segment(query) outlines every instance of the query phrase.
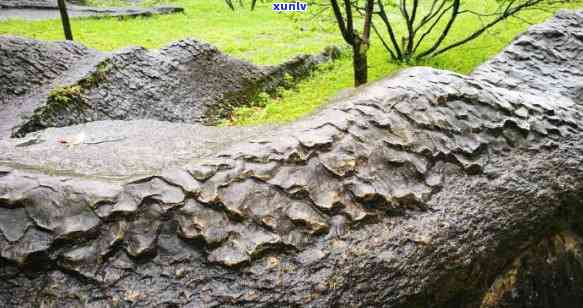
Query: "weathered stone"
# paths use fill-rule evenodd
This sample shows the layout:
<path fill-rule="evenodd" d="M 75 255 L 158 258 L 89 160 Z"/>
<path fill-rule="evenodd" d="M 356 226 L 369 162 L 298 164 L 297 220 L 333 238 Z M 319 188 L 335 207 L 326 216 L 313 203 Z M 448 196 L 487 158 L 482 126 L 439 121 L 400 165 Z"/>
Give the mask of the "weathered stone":
<path fill-rule="evenodd" d="M 24 234 L 28 228 L 28 227 L 32 225 L 30 221 L 27 216 L 26 212 L 24 208 L 7 209 L 7 208 L 0 207 L 0 231 L 8 241 L 13 242 L 18 241 Z"/>
<path fill-rule="evenodd" d="M 61 256 L 61 260 L 59 261 L 59 265 L 68 270 L 74 271 L 79 273 L 84 276 L 90 278 L 94 278 L 95 274 L 99 267 L 98 255 L 94 244 L 90 244 L 85 246 L 76 247 L 69 251 L 68 251 Z"/>
<path fill-rule="evenodd" d="M 209 255 L 208 260 L 210 262 L 217 262 L 229 267 L 233 267 L 241 265 L 246 263 L 250 261 L 250 258 L 245 249 L 241 243 L 235 240 L 232 240 L 227 242 L 227 243 L 216 249 Z"/>
<path fill-rule="evenodd" d="M 181 187 L 185 191 L 191 194 L 195 194 L 199 192 L 200 187 L 200 183 L 194 179 L 192 175 L 187 171 L 183 169 L 178 168 L 165 169 L 161 175 L 163 179 L 173 185 Z"/>
<path fill-rule="evenodd" d="M 318 212 L 317 212 L 308 205 L 304 203 L 298 202 L 293 202 L 287 207 L 286 214 L 292 221 L 302 224 L 306 225 L 308 229 L 314 232 L 322 232 L 328 230 L 328 225 Z"/>
<path fill-rule="evenodd" d="M 45 142 L 17 148 L 18 142 L 0 140 L 3 155 L 0 172 L 0 301 L 9 307 L 40 306 L 76 307 L 86 305 L 270 307 L 274 306 L 345 307 L 568 307 L 580 307 L 583 273 L 581 258 L 583 171 L 583 106 L 577 82 L 581 75 L 583 42 L 578 37 L 583 21 L 582 12 L 561 12 L 553 19 L 528 31 L 506 50 L 468 76 L 425 68 L 413 68 L 360 89 L 330 104 L 314 115 L 280 127 L 261 127 L 243 134 L 224 128 L 200 128 L 184 133 L 153 121 L 99 122 L 86 125 L 120 131 L 137 125 L 148 138 L 128 134 L 125 147 L 90 145 L 64 147 L 48 138 L 83 126 L 40 131 Z M 130 151 L 138 143 L 150 168 L 128 167 L 118 174 L 111 148 Z M 40 151 L 58 154 L 62 169 L 31 160 Z M 185 138 L 195 155 L 178 160 Z M 162 129 L 163 148 L 149 142 Z M 100 170 L 96 157 L 103 156 L 101 175 L 78 162 Z M 13 210 L 24 222 L 7 219 Z M 80 296 L 72 299 L 65 294 L 71 291 Z M 156 70 L 144 69 L 144 74 L 157 74 Z M 205 138 L 188 139 L 195 133 Z M 179 53 L 175 59 L 188 59 Z"/>
<path fill-rule="evenodd" d="M 62 225 L 55 230 L 57 234 L 61 237 L 69 237 L 84 234 L 91 231 L 95 228 L 100 224 L 100 220 L 92 211 L 87 211 L 78 215 L 65 217 L 62 222 Z"/>
<path fill-rule="evenodd" d="M 161 223 L 160 218 L 162 214 L 163 210 L 157 203 L 151 203 L 144 206 L 148 208 L 143 209 L 141 214 L 136 218 L 128 223 L 127 230 L 124 235 L 126 244 L 126 250 L 129 255 L 135 257 L 140 257 L 144 255 L 154 253 L 156 248 L 156 243 L 158 236 Z"/>
<path fill-rule="evenodd" d="M 131 48 L 113 53 L 103 53 L 69 42 L 54 43 L 4 36 L 0 38 L 0 103 L 3 107 L 0 111 L 0 138 L 25 135 L 49 127 L 61 127 L 101 120 L 118 120 L 153 119 L 172 122 L 199 123 L 215 123 L 230 112 L 234 106 L 246 104 L 262 91 L 273 93 L 279 86 L 287 86 L 284 76 L 288 71 L 297 78 L 307 75 L 319 64 L 337 57 L 336 53 L 328 50 L 319 55 L 298 57 L 278 66 L 260 67 L 225 55 L 213 46 L 189 39 L 179 41 L 157 51 L 149 51 L 143 48 Z M 87 140 L 84 144 L 100 144 L 105 140 Z"/>
<path fill-rule="evenodd" d="M 151 180 L 143 182 L 133 183 L 127 185 L 124 193 L 120 197 L 118 201 L 112 208 L 112 212 L 119 212 L 123 213 L 128 212 L 135 212 L 139 207 L 143 201 L 147 199 L 160 201 L 165 204 L 176 204 L 184 201 L 185 195 L 181 187 L 170 185 L 159 178 L 152 178 Z"/>
<path fill-rule="evenodd" d="M 31 227 L 18 242 L 4 245 L 1 245 L 0 256 L 21 265 L 25 264 L 31 256 L 41 253 L 46 253 L 54 239 L 47 233 Z"/>
<path fill-rule="evenodd" d="M 45 183 L 45 185 L 41 184 L 27 192 L 22 202 L 29 216 L 35 225 L 43 229 L 52 231 L 59 237 L 68 237 L 81 235 L 92 230 L 100 224 L 100 220 L 94 213 L 84 199 L 91 196 L 91 192 L 85 197 L 79 198 L 80 194 L 68 193 L 64 187 L 55 187 L 56 181 L 51 184 Z"/>
<path fill-rule="evenodd" d="M 277 235 L 271 232 L 265 230 L 259 227 L 247 227 L 241 231 L 241 240 L 247 254 L 252 257 L 257 257 L 270 248 L 275 246 L 281 242 L 281 238 Z"/>
<path fill-rule="evenodd" d="M 229 231 L 228 227 L 229 223 L 228 219 L 225 214 L 220 211 L 210 208 L 199 203 L 192 199 L 188 199 L 183 207 L 178 210 L 177 218 L 180 229 L 179 230 L 182 237 L 189 239 L 201 238 L 209 245 L 215 245 L 220 243 L 227 239 Z"/>

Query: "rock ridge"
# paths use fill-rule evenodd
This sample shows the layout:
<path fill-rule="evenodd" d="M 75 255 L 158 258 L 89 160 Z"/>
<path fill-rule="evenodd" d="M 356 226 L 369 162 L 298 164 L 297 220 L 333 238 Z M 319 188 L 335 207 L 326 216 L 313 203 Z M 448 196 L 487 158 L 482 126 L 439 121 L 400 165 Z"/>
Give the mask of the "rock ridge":
<path fill-rule="evenodd" d="M 581 31 L 583 12 L 562 11 L 545 23 L 532 27 L 501 53 L 468 76 L 423 67 L 404 70 L 397 75 L 356 90 L 352 95 L 333 102 L 313 115 L 287 125 L 262 129 L 225 146 L 216 154 L 202 155 L 184 164 L 161 169 L 159 173 L 116 181 L 101 178 L 57 175 L 15 167 L 16 154 L 0 166 L 0 300 L 8 306 L 36 305 L 67 307 L 81 306 L 290 307 L 380 306 L 389 307 L 506 307 L 522 303 L 529 307 L 577 307 L 581 293 L 581 211 L 583 204 L 583 107 L 578 86 L 583 65 Z M 40 144 L 20 148 L 21 157 Z M 544 256 L 557 257 L 544 267 Z M 533 277 L 543 277 L 540 284 L 533 284 Z"/>

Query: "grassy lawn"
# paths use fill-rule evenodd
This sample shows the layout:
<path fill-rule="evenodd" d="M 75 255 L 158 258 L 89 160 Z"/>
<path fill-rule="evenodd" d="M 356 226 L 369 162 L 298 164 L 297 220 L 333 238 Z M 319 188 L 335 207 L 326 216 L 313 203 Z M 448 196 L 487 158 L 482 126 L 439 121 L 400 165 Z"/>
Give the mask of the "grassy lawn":
<path fill-rule="evenodd" d="M 259 64 L 275 64 L 301 53 L 315 53 L 332 44 L 343 44 L 334 24 L 317 18 L 306 18 L 299 15 L 293 15 L 301 21 L 294 21 L 289 14 L 273 13 L 267 4 L 261 5 L 253 12 L 246 10 L 230 11 L 221 0 L 179 0 L 169 1 L 147 0 L 147 6 L 162 2 L 185 7 L 186 13 L 182 14 L 120 20 L 116 19 L 76 19 L 72 22 L 75 39 L 90 47 L 102 50 L 113 50 L 138 44 L 149 48 L 158 48 L 178 39 L 190 37 L 212 43 L 228 54 Z M 302 82 L 294 90 L 282 90 L 278 97 L 256 102 L 255 106 L 240 108 L 225 123 L 229 125 L 242 125 L 266 123 L 278 123 L 291 121 L 316 109 L 341 90 L 352 86 L 351 56 L 347 54 L 332 65 L 325 65 L 309 79 Z M 500 24 L 469 44 L 423 63 L 418 64 L 465 73 L 469 73 L 478 65 L 499 52 L 517 35 L 529 26 L 524 20 L 534 23 L 541 22 L 553 14 L 547 11 L 529 11 L 520 15 L 520 19 L 512 18 Z M 40 21 L 30 22 L 19 20 L 0 22 L 0 34 L 23 36 L 46 40 L 61 40 L 63 36 L 60 21 Z M 403 66 L 390 63 L 378 40 L 374 38 L 369 53 L 369 79 L 373 81 L 392 74 Z M 476 18 L 462 18 L 455 25 L 448 40 L 457 40 L 466 34 L 467 29 L 482 21 Z M 484 0 L 468 0 L 463 3 L 474 7 L 484 6 Z M 575 4 L 562 6 L 575 9 Z M 104 0 L 111 4 L 118 0 Z"/>
<path fill-rule="evenodd" d="M 329 27 L 329 31 L 319 31 L 311 28 L 301 29 L 286 15 L 273 13 L 268 6 L 264 5 L 256 11 L 240 10 L 233 12 L 219 0 L 169 0 L 160 2 L 185 7 L 185 14 L 177 14 L 120 20 L 115 18 L 101 19 L 73 19 L 72 26 L 75 40 L 95 49 L 109 51 L 131 46 L 143 46 L 147 48 L 158 48 L 166 45 L 170 42 L 189 37 L 212 43 L 228 54 L 260 64 L 276 64 L 302 52 L 307 53 L 318 52 L 326 45 L 334 44 L 338 41 L 333 28 Z M 63 40 L 61 24 L 59 20 L 30 22 L 19 20 L 0 22 L 0 34 L 9 34 L 45 40 Z M 109 4 L 119 0 L 88 0 Z M 150 1 L 146 3 L 150 5 L 158 1 Z"/>

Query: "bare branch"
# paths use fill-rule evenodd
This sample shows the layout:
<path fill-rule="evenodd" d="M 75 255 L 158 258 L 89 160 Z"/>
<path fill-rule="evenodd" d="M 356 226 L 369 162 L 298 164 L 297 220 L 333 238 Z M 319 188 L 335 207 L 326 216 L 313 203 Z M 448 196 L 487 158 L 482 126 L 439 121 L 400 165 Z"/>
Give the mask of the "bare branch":
<path fill-rule="evenodd" d="M 416 16 L 417 11 L 419 4 L 418 0 L 413 0 L 413 10 L 409 20 L 407 23 L 408 32 L 407 53 L 407 54 L 411 54 L 413 50 L 413 43 L 415 34 L 414 29 L 414 24 Z"/>
<path fill-rule="evenodd" d="M 232 2 L 232 0 L 225 0 L 226 4 L 228 5 L 231 10 L 235 10 L 235 8 Z"/>
<path fill-rule="evenodd" d="M 395 54 L 385 41 L 380 33 L 374 24 L 374 22 L 371 22 L 372 29 L 373 29 L 377 37 L 381 42 L 386 51 L 388 52 L 391 57 L 392 60 L 397 60 L 397 58 Z"/>
<path fill-rule="evenodd" d="M 417 42 L 413 50 L 413 52 L 415 52 L 426 37 L 426 36 L 430 34 L 439 23 L 439 22 L 445 14 L 446 13 L 453 7 L 453 4 L 444 9 L 440 8 L 437 12 L 439 12 L 440 9 L 442 11 L 441 12 L 429 28 L 425 31 Z M 445 2 L 446 1 L 442 2 L 445 3 Z"/>
<path fill-rule="evenodd" d="M 402 60 L 403 56 L 398 44 L 391 24 L 386 13 L 382 0 L 378 0 L 379 9 L 379 13 L 378 14 L 381 19 L 385 25 L 389 34 L 390 39 L 393 46 L 397 55 L 397 59 Z"/>
<path fill-rule="evenodd" d="M 460 6 L 460 0 L 453 0 L 452 9 L 452 14 L 447 24 L 439 38 L 437 40 L 432 47 L 425 51 L 420 54 L 417 58 L 422 58 L 433 53 L 438 48 L 449 33 L 450 30 L 458 15 L 459 10 Z"/>
<path fill-rule="evenodd" d="M 427 13 L 421 20 L 417 26 L 415 27 L 414 32 L 416 33 L 434 18 L 435 18 L 446 4 L 447 0 L 434 0 L 429 11 Z M 440 3 L 438 7 L 437 3 Z M 437 10 L 435 10 L 435 9 L 437 5 Z"/>
<path fill-rule="evenodd" d="M 340 8 L 337 2 L 337 0 L 330 0 L 333 10 L 340 32 L 344 39 L 348 44 L 353 45 L 354 41 L 353 40 L 353 32 L 349 33 L 346 25 Z"/>
<path fill-rule="evenodd" d="M 526 8 L 534 6 L 544 1 L 545 0 L 529 0 L 513 8 L 512 6 L 516 1 L 511 1 L 505 9 L 501 14 L 501 15 L 470 35 L 463 39 L 449 45 L 431 54 L 431 56 L 436 56 L 454 48 L 458 47 L 478 37 L 487 30 L 494 26 L 500 22 L 512 16 L 522 10 Z"/>

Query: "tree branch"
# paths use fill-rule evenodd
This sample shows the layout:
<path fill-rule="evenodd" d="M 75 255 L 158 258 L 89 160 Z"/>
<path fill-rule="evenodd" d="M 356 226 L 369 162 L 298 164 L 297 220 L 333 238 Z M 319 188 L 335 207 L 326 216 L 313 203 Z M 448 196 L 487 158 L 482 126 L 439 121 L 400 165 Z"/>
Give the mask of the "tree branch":
<path fill-rule="evenodd" d="M 432 47 L 427 50 L 416 57 L 417 58 L 419 59 L 431 54 L 438 48 L 449 33 L 450 30 L 458 15 L 459 10 L 460 6 L 460 0 L 453 0 L 452 9 L 452 14 L 447 24 L 442 33 L 438 39 Z"/>
<path fill-rule="evenodd" d="M 526 2 L 513 8 L 511 7 L 515 1 L 511 1 L 511 2 L 501 14 L 500 16 L 473 33 L 467 37 L 443 48 L 433 53 L 432 56 L 436 56 L 454 48 L 458 47 L 478 37 L 487 30 L 502 21 L 524 9 L 538 4 L 544 1 L 542 0 L 530 0 Z"/>
<path fill-rule="evenodd" d="M 379 13 L 378 14 L 385 25 L 389 34 L 390 39 L 392 44 L 395 49 L 395 51 L 398 60 L 402 60 L 403 56 L 397 41 L 391 24 L 386 13 L 382 0 L 378 0 L 379 9 Z"/>
<path fill-rule="evenodd" d="M 418 7 L 419 3 L 418 4 L 418 0 L 413 0 L 413 9 L 408 23 L 407 24 L 408 32 L 407 53 L 407 54 L 411 55 L 413 50 L 413 44 L 415 33 L 414 28 L 414 24 Z"/>
<path fill-rule="evenodd" d="M 441 1 L 439 6 L 438 7 L 434 12 L 435 6 L 437 4 L 438 0 L 434 0 L 431 8 L 427 15 L 422 18 L 420 22 L 414 30 L 416 34 L 420 29 L 421 29 L 434 18 L 439 15 L 443 8 L 447 2 L 447 0 L 443 0 Z"/>
<path fill-rule="evenodd" d="M 388 45 L 374 24 L 375 23 L 371 21 L 371 26 L 377 37 L 381 42 L 386 51 L 388 52 L 391 57 L 392 60 L 397 60 L 397 58 L 395 54 Z"/>
<path fill-rule="evenodd" d="M 442 8 L 440 8 L 441 12 L 438 17 L 434 21 L 427 31 L 425 31 L 417 42 L 413 50 L 413 52 L 417 52 L 416 51 L 420 45 L 427 35 L 431 33 L 435 27 L 439 24 L 439 22 L 445 14 L 446 13 L 452 8 L 453 4 L 442 10 Z"/>
<path fill-rule="evenodd" d="M 337 2 L 337 0 L 330 0 L 333 10 L 340 32 L 344 39 L 349 45 L 353 45 L 354 41 L 353 40 L 353 33 L 349 33 L 346 26 L 341 10 Z"/>

